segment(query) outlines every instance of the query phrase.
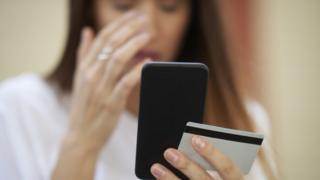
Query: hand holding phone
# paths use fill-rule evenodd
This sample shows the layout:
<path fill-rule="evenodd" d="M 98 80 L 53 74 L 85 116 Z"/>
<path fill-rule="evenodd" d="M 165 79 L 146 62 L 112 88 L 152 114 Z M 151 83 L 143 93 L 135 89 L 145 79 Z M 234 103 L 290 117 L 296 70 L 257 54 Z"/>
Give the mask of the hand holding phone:
<path fill-rule="evenodd" d="M 143 67 L 142 74 L 140 96 L 140 103 L 137 142 L 135 174 L 142 179 L 149 179 L 153 178 L 150 172 L 150 167 L 157 162 L 165 165 L 177 174 L 179 174 L 163 157 L 164 151 L 168 148 L 177 148 L 181 139 L 183 131 L 188 121 L 202 123 L 207 85 L 208 69 L 204 64 L 198 63 L 152 62 L 154 63 L 148 63 Z"/>

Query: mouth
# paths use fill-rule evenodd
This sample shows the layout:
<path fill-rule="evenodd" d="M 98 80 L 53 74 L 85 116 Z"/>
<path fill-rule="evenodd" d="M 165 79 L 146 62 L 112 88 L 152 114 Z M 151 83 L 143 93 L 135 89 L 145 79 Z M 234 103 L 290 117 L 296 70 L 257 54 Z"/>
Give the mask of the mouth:
<path fill-rule="evenodd" d="M 157 53 L 153 51 L 147 51 L 141 50 L 143 51 L 139 51 L 133 58 L 133 60 L 136 64 L 137 63 L 147 58 L 151 58 L 151 60 L 154 60 L 152 61 L 159 59 L 160 57 L 159 53 Z"/>

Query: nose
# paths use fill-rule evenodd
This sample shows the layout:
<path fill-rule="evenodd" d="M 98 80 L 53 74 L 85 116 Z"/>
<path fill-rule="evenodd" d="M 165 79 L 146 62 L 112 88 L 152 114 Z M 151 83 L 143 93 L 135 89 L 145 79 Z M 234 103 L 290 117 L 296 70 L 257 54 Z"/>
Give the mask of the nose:
<path fill-rule="evenodd" d="M 148 0 L 144 2 L 146 3 L 142 3 L 141 7 L 140 5 L 140 10 L 143 15 L 145 15 L 148 21 L 146 28 L 146 29 L 151 35 L 153 40 L 155 38 L 158 32 L 159 28 L 158 24 L 156 7 L 153 2 L 153 1 Z"/>

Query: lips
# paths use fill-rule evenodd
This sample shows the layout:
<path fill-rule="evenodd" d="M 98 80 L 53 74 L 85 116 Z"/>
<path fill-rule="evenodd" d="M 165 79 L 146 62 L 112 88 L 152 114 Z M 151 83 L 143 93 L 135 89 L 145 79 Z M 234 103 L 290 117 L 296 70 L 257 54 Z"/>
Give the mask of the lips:
<path fill-rule="evenodd" d="M 151 58 L 153 60 L 159 59 L 159 57 L 160 57 L 158 53 L 151 51 L 140 51 L 134 56 L 133 60 L 136 61 L 141 61 L 147 58 Z"/>

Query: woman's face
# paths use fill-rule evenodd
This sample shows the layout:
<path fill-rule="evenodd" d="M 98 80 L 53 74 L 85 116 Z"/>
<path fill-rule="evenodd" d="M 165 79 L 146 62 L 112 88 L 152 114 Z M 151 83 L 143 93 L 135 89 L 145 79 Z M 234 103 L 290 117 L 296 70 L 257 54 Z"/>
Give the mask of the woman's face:
<path fill-rule="evenodd" d="M 149 23 L 145 28 L 153 35 L 150 41 L 138 54 L 144 58 L 143 56 L 148 56 L 152 58 L 152 60 L 162 60 L 169 61 L 175 58 L 182 40 L 185 31 L 188 24 L 191 9 L 190 0 L 96 0 L 95 9 L 96 17 L 96 21 L 98 25 L 98 29 L 102 28 L 110 22 L 130 10 L 135 10 L 146 16 Z"/>

